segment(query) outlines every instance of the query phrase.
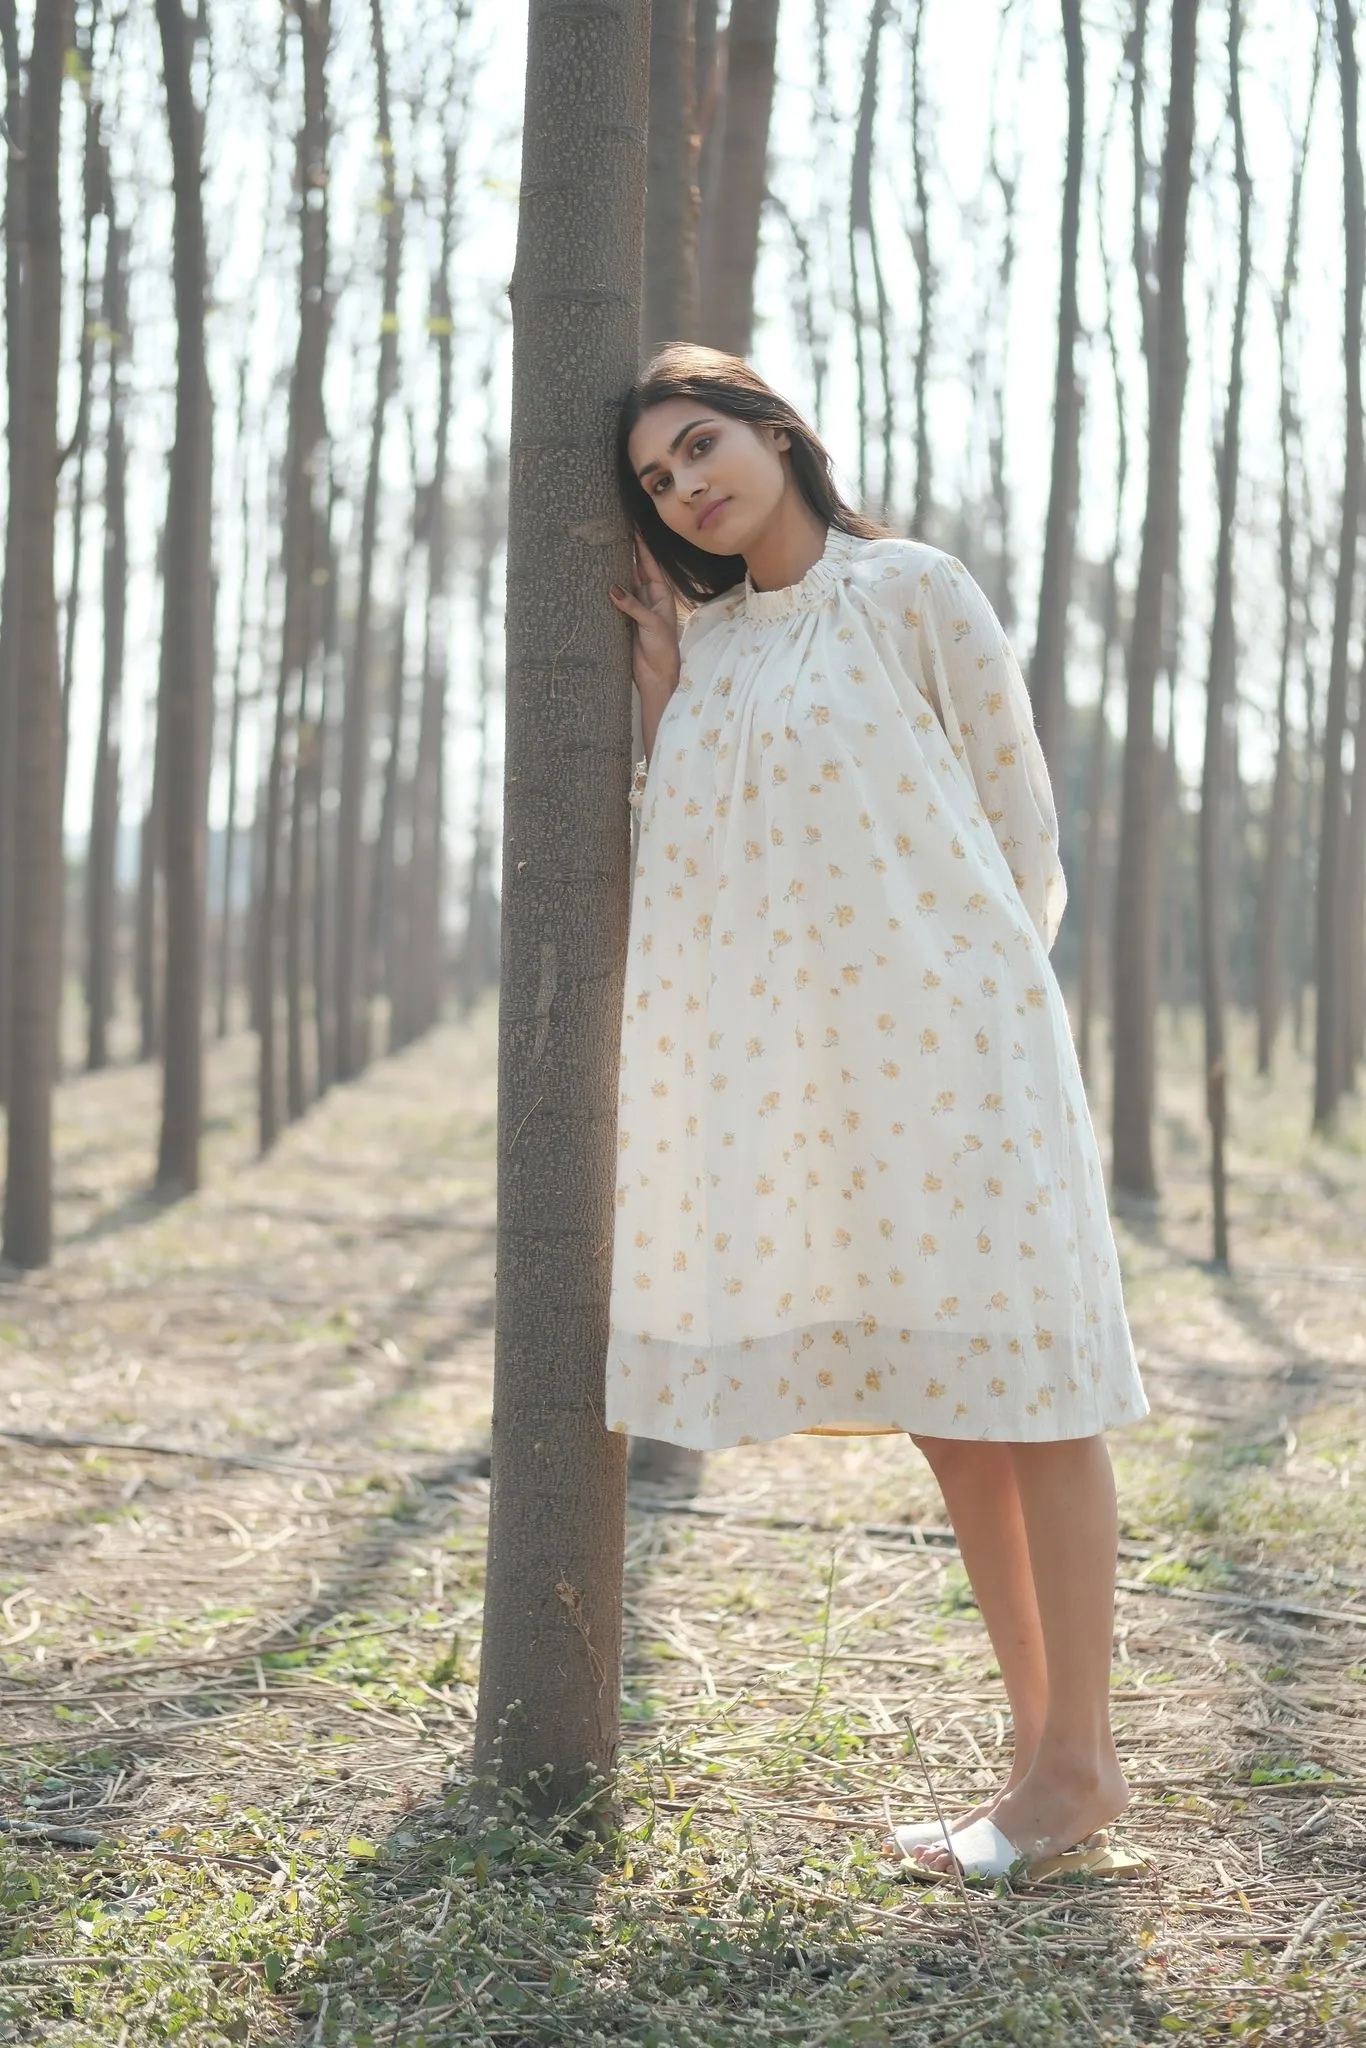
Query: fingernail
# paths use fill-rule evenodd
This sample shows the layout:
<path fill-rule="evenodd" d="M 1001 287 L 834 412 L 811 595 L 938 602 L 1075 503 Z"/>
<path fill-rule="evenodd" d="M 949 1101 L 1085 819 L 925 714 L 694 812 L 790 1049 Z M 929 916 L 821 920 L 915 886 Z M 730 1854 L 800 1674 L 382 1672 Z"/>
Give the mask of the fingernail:
<path fill-rule="evenodd" d="M 610 586 L 610 594 L 615 599 L 621 598 L 624 594 L 621 588 L 614 584 Z"/>

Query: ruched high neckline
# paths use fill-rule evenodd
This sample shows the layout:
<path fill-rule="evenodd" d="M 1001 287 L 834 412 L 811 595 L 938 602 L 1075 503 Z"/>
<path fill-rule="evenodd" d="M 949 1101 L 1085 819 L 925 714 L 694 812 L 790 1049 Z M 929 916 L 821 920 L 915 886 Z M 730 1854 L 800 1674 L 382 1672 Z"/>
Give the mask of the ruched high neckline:
<path fill-rule="evenodd" d="M 823 554 L 798 582 L 773 590 L 758 591 L 747 571 L 744 581 L 744 608 L 746 617 L 755 622 L 772 622 L 787 618 L 800 611 L 811 609 L 821 603 L 834 588 L 840 569 L 858 544 L 856 538 L 832 526 L 828 530 Z"/>

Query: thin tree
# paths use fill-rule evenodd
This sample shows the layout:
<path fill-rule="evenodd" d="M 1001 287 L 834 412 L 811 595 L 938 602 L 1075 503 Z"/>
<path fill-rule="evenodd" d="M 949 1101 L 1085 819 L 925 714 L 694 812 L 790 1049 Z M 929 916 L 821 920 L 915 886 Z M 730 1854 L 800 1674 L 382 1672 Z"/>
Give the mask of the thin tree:
<path fill-rule="evenodd" d="M 910 236 L 918 281 L 918 318 L 914 370 L 915 462 L 914 532 L 919 539 L 930 539 L 934 505 L 931 451 L 928 424 L 928 389 L 936 279 L 931 256 L 927 156 L 927 115 L 923 82 L 923 34 L 926 0 L 917 0 L 910 39 L 911 141 L 914 213 Z"/>
<path fill-rule="evenodd" d="M 87 1066 L 94 1072 L 108 1062 L 108 1026 L 113 1007 L 117 908 L 116 870 L 120 792 L 122 697 L 128 577 L 127 500 L 127 456 L 124 426 L 124 368 L 129 352 L 127 293 L 128 230 L 116 222 L 112 194 L 106 189 L 108 228 L 104 269 L 102 317 L 107 355 L 103 495 L 104 531 L 102 574 L 103 652 L 101 695 L 92 786 L 91 819 L 86 869 L 87 901 Z"/>
<path fill-rule="evenodd" d="M 614 1767 L 619 1730 L 625 1446 L 603 1428 L 615 1151 L 612 1106 L 629 898 L 627 789 L 630 686 L 627 633 L 615 630 L 600 595 L 609 579 L 629 576 L 629 551 L 612 479 L 610 419 L 638 364 L 650 11 L 643 0 L 589 10 L 531 0 L 520 213 L 514 277 L 502 985 L 499 1025 L 498 1262 L 489 1549 L 475 1755 L 484 1776 L 533 1784 L 534 1802 L 547 1808 L 579 1799 Z"/>
<path fill-rule="evenodd" d="M 295 739 L 290 778 L 285 925 L 286 1065 L 286 1115 L 291 1122 L 303 1116 L 309 1100 L 305 1061 L 305 933 L 308 920 L 310 811 L 313 790 L 320 777 L 320 731 L 316 697 L 321 678 L 321 618 L 317 572 L 324 513 L 318 497 L 328 484 L 320 463 L 315 469 L 308 532 L 306 589 L 307 605 L 303 665 L 299 673 L 293 722 Z"/>
<path fill-rule="evenodd" d="M 368 903 L 366 1010 L 382 984 L 390 997 L 389 1044 L 393 1047 L 393 997 L 395 984 L 389 968 L 395 953 L 395 927 L 397 911 L 396 853 L 402 788 L 401 767 L 406 710 L 408 641 L 407 618 L 424 493 L 419 483 L 415 420 L 410 406 L 407 415 L 407 442 L 412 499 L 405 542 L 399 561 L 389 664 L 388 741 L 383 775 L 379 827 L 375 843 Z"/>
<path fill-rule="evenodd" d="M 139 861 L 134 914 L 134 965 L 140 1029 L 139 1056 L 144 1062 L 159 1058 L 162 1042 L 159 965 L 161 926 L 161 851 L 164 807 L 163 734 L 158 715 L 158 685 L 154 680 L 145 693 L 140 772 L 145 792 L 139 830 Z M 158 549 L 159 567 L 163 550 Z"/>
<path fill-rule="evenodd" d="M 164 1192 L 190 1192 L 198 1186 L 202 1115 L 207 763 L 212 687 L 209 659 L 211 414 L 205 348 L 207 252 L 202 204 L 203 114 L 192 85 L 194 25 L 186 19 L 181 0 L 156 0 L 173 170 L 174 224 L 173 278 L 178 338 L 175 437 L 171 458 L 167 518 L 159 735 L 164 745 L 166 917 L 163 1099 L 156 1186 Z"/>
<path fill-rule="evenodd" d="M 27 164 L 29 246 L 25 332 L 24 406 L 19 453 L 19 529 L 22 552 L 18 663 L 14 675 L 14 921 L 9 1000 L 12 1033 L 2 1256 L 17 1267 L 46 1265 L 52 1249 L 52 1094 L 57 1056 L 60 821 L 60 705 L 54 560 L 57 471 L 57 394 L 61 316 L 60 105 L 70 8 L 53 0 L 36 10 L 29 66 Z"/>
<path fill-rule="evenodd" d="M 894 411 L 890 354 L 890 307 L 880 255 L 872 197 L 872 181 L 881 35 L 887 16 L 887 0 L 872 0 L 851 163 L 848 239 L 855 349 L 860 497 L 867 503 L 869 492 L 870 415 L 865 350 L 865 316 L 861 280 L 865 265 L 871 275 L 881 388 L 882 443 L 878 502 L 884 514 L 890 506 L 894 489 L 893 452 Z"/>
<path fill-rule="evenodd" d="M 262 1153 L 274 1146 L 279 1127 L 276 1039 L 276 939 L 286 754 L 309 650 L 314 473 L 323 458 L 326 429 L 322 389 L 330 314 L 327 290 L 327 124 L 326 67 L 330 36 L 330 0 L 290 0 L 301 33 L 304 106 L 298 141 L 297 180 L 301 240 L 298 341 L 291 385 L 283 547 L 284 615 L 273 733 L 265 785 L 262 868 L 256 935 L 259 1018 L 258 1133 Z"/>
<path fill-rule="evenodd" d="M 1097 699 L 1088 760 L 1080 967 L 1079 971 L 1077 1049 L 1082 1072 L 1089 1082 L 1092 1070 L 1092 1030 L 1097 997 L 1101 984 L 1103 874 L 1105 867 L 1105 790 L 1108 749 L 1108 706 L 1112 672 L 1121 643 L 1119 577 L 1124 538 L 1129 459 L 1126 389 L 1115 318 L 1114 273 L 1106 237 L 1107 193 L 1106 168 L 1119 81 L 1117 77 L 1097 170 L 1096 236 L 1103 284 L 1104 330 L 1111 377 L 1116 434 L 1114 526 L 1105 572 L 1102 602 L 1102 632 Z"/>
<path fill-rule="evenodd" d="M 1066 60 L 1068 121 L 1062 215 L 1057 359 L 1054 400 L 1054 437 L 1035 644 L 1029 679 L 1034 719 L 1045 757 L 1057 770 L 1061 767 L 1066 709 L 1067 622 L 1071 596 L 1080 477 L 1079 457 L 1082 393 L 1075 360 L 1079 329 L 1077 284 L 1081 194 L 1085 149 L 1085 52 L 1080 0 L 1062 0 L 1062 21 Z"/>
<path fill-rule="evenodd" d="M 754 287 L 767 176 L 768 140 L 774 87 L 779 0 L 732 0 L 726 39 L 726 86 L 721 119 L 715 192 L 702 224 L 702 338 L 713 346 L 743 356 L 749 352 L 754 318 Z"/>
<path fill-rule="evenodd" d="M 1238 196 L 1239 248 L 1228 392 L 1217 453 L 1218 531 L 1213 612 L 1210 637 L 1199 831 L 1199 918 L 1205 1049 L 1206 1107 L 1210 1130 L 1214 1265 L 1225 1272 L 1229 1264 L 1226 1161 L 1227 1071 L 1225 1016 L 1227 967 L 1227 906 L 1230 883 L 1225 796 L 1230 770 L 1228 742 L 1234 703 L 1236 655 L 1234 544 L 1238 506 L 1244 346 L 1251 261 L 1252 186 L 1247 163 L 1241 88 L 1242 0 L 1229 0 L 1228 40 L 1229 102 L 1234 142 L 1234 173 Z"/>
<path fill-rule="evenodd" d="M 506 532 L 506 461 L 498 432 L 492 394 L 492 362 L 486 378 L 487 413 L 484 438 L 484 469 L 480 499 L 478 546 L 474 583 L 478 695 L 478 747 L 472 805 L 473 833 L 468 881 L 465 937 L 460 960 L 460 1000 L 465 1017 L 496 977 L 496 963 L 488 788 L 490 745 L 494 703 L 493 618 L 493 582 L 495 561 Z"/>
<path fill-rule="evenodd" d="M 1283 997 L 1282 924 L 1294 765 L 1289 706 L 1289 685 L 1296 640 L 1295 512 L 1292 479 L 1299 428 L 1290 361 L 1294 294 L 1298 279 L 1303 177 L 1321 70 L 1323 15 L 1319 11 L 1304 125 L 1295 141 L 1285 248 L 1280 286 L 1274 301 L 1279 380 L 1278 428 L 1281 475 L 1278 539 L 1281 622 L 1276 709 L 1276 754 L 1260 889 L 1257 943 L 1257 1068 L 1260 1075 L 1270 1074 Z"/>
<path fill-rule="evenodd" d="M 1363 433 L 1361 359 L 1363 340 L 1363 287 L 1366 282 L 1366 205 L 1358 124 L 1359 73 L 1355 44 L 1355 14 L 1349 0 L 1334 0 L 1343 131 L 1345 251 L 1345 346 L 1346 410 L 1342 496 L 1334 614 L 1325 712 L 1316 919 L 1316 1014 L 1313 1128 L 1332 1128 L 1347 1075 L 1347 977 L 1345 971 L 1346 909 L 1350 896 L 1343 749 L 1347 729 L 1349 666 L 1363 482 Z"/>
<path fill-rule="evenodd" d="M 1113 1180 L 1117 1192 L 1149 1201 L 1157 1196 L 1153 1151 L 1157 985 L 1158 872 L 1160 791 L 1154 732 L 1155 687 L 1163 651 L 1164 602 L 1176 555 L 1180 442 L 1188 359 L 1184 280 L 1194 127 L 1197 0 L 1172 0 L 1170 89 L 1158 245 L 1158 302 L 1150 385 L 1147 496 L 1128 668 L 1128 694 L 1116 900 L 1113 1026 Z"/>
<path fill-rule="evenodd" d="M 342 491 L 334 470 L 330 470 L 323 543 L 324 555 L 321 600 L 321 634 L 317 712 L 317 744 L 312 795 L 313 810 L 312 919 L 314 1010 L 317 1093 L 322 1096 L 336 1081 L 334 1012 L 326 997 L 332 985 L 335 935 L 328 884 L 335 871 L 335 833 L 323 795 L 333 784 L 330 773 L 334 721 L 331 705 L 341 667 L 340 573 L 335 527 Z"/>
<path fill-rule="evenodd" d="M 89 19 L 77 26 L 75 56 L 85 99 L 86 115 L 83 151 L 83 228 L 82 232 L 81 325 L 78 354 L 79 393 L 77 415 L 71 438 L 60 456 L 61 468 L 75 455 L 77 465 L 71 515 L 71 571 L 65 611 L 62 662 L 62 782 L 65 787 L 76 632 L 79 617 L 85 522 L 87 463 L 95 334 L 95 305 L 92 293 L 92 253 L 94 221 L 104 209 L 104 187 L 107 170 L 107 153 L 100 135 L 101 105 L 92 87 L 94 12 Z"/>
<path fill-rule="evenodd" d="M 234 890 L 237 844 L 240 758 L 249 596 L 253 558 L 247 423 L 247 359 L 245 348 L 238 365 L 238 393 L 235 442 L 239 471 L 240 511 L 239 525 L 240 577 L 227 744 L 227 789 L 219 943 L 216 1034 L 220 1040 L 227 1036 L 234 936 Z"/>
<path fill-rule="evenodd" d="M 996 48 L 993 61 L 988 132 L 988 173 L 998 192 L 1001 211 L 999 252 L 983 315 L 983 333 L 995 336 L 987 393 L 987 450 L 990 497 L 995 519 L 999 551 L 990 594 L 1005 631 L 1013 632 L 1016 620 L 1014 522 L 1007 458 L 1007 364 L 1014 325 L 1012 299 L 1015 264 L 1018 251 L 1017 219 L 1020 170 L 1018 98 L 1024 52 L 1018 57 L 1014 88 L 1008 96 L 1016 145 L 1009 165 L 1003 159 L 1000 142 L 999 85 L 1014 0 L 1006 0 L 999 17 Z"/>
<path fill-rule="evenodd" d="M 395 999 L 393 1039 L 404 1045 L 436 1023 L 440 1012 L 444 939 L 446 697 L 448 665 L 448 596 L 450 541 L 448 508 L 449 444 L 454 401 L 453 269 L 458 179 L 457 123 L 448 127 L 444 155 L 439 255 L 432 281 L 432 300 L 428 323 L 438 358 L 438 392 L 433 469 L 425 504 L 427 586 L 417 740 L 411 791 L 411 843 L 405 925 L 407 955 Z M 454 47 L 448 104 L 455 99 Z"/>
<path fill-rule="evenodd" d="M 642 355 L 647 357 L 666 342 L 697 339 L 700 319 L 698 248 L 700 197 L 698 185 L 697 66 L 693 0 L 654 0 L 651 18 L 649 140 L 644 288 L 642 316 Z M 710 28 L 714 42 L 716 16 L 713 8 Z"/>
<path fill-rule="evenodd" d="M 21 57 L 15 0 L 0 0 L 0 28 L 6 79 L 5 125 L 7 154 L 4 209 L 5 265 L 5 369 L 7 393 L 6 443 L 8 508 L 5 530 L 3 592 L 0 596 L 0 1101 L 8 1101 L 12 1038 L 12 1003 L 18 788 L 16 766 L 20 647 L 20 615 L 23 597 L 22 554 L 24 507 L 21 473 L 25 416 L 29 313 L 28 140 L 29 105 Z"/>
<path fill-rule="evenodd" d="M 374 572 L 381 468 L 387 411 L 396 376 L 398 326 L 397 303 L 402 251 L 403 215 L 397 191 L 382 0 L 370 0 L 371 36 L 375 70 L 377 142 L 382 184 L 380 208 L 384 226 L 383 289 L 375 393 L 365 491 L 362 506 L 357 612 L 343 716 L 340 788 L 337 816 L 337 891 L 335 967 L 335 1060 L 338 1079 L 350 1079 L 364 1065 L 366 1037 L 359 1009 L 363 983 L 361 878 L 363 817 L 370 746 L 370 679 Z"/>

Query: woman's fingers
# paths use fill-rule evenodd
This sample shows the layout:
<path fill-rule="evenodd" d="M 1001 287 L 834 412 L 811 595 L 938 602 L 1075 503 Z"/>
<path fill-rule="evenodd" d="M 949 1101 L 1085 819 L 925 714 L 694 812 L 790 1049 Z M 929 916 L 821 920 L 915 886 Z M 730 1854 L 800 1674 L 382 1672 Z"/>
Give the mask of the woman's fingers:
<path fill-rule="evenodd" d="M 610 596 L 615 605 L 633 619 L 638 621 L 650 616 L 649 609 L 640 599 L 614 584 L 610 586 Z"/>

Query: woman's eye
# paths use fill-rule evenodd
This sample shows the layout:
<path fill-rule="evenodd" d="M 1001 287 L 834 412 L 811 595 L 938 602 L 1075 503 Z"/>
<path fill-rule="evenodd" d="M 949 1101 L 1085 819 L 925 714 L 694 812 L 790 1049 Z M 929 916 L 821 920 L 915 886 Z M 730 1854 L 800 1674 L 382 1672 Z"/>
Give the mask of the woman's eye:
<path fill-rule="evenodd" d="M 712 445 L 714 436 L 705 435 L 700 437 L 692 446 L 691 453 L 694 458 Z"/>
<path fill-rule="evenodd" d="M 659 496 L 661 485 L 667 485 L 669 480 L 667 476 L 656 479 L 651 488 L 652 495 Z"/>

